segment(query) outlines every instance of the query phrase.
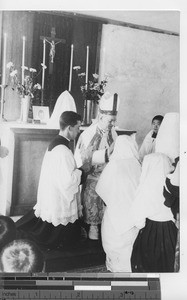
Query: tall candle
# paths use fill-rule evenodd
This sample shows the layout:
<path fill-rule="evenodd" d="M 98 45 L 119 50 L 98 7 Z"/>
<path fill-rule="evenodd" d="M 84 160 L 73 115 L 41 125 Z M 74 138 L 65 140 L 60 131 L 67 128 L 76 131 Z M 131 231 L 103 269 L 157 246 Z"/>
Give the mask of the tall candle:
<path fill-rule="evenodd" d="M 3 55 L 3 65 L 2 80 L 2 85 L 5 86 L 6 72 L 6 57 L 7 41 L 7 35 L 8 34 L 4 33 L 4 40 Z"/>
<path fill-rule="evenodd" d="M 89 46 L 87 46 L 86 60 L 86 79 L 85 77 L 86 81 L 86 87 L 87 89 L 88 79 L 88 72 L 89 58 Z"/>
<path fill-rule="evenodd" d="M 43 42 L 43 62 L 42 77 L 42 90 L 44 90 L 44 86 L 45 74 L 45 63 L 46 49 L 46 41 L 44 37 Z"/>
<path fill-rule="evenodd" d="M 73 55 L 74 47 L 72 43 L 71 48 L 71 53 L 70 62 L 70 66 L 69 81 L 69 89 L 67 90 L 71 91 L 72 76 L 73 61 Z"/>
<path fill-rule="evenodd" d="M 2 68 L 3 66 L 2 75 L 1 96 L 1 105 L 0 116 L 0 120 L 3 120 L 4 110 L 4 97 L 5 87 L 6 71 L 6 57 L 7 41 L 7 35 L 8 34 L 4 33 L 4 37 L 3 50 L 3 61 Z"/>
<path fill-rule="evenodd" d="M 104 76 L 105 72 L 105 64 L 106 66 L 105 60 L 106 54 L 105 47 L 103 47 L 101 51 L 100 65 L 99 68 L 99 80 L 101 81 Z"/>
<path fill-rule="evenodd" d="M 25 59 L 25 36 L 23 36 L 23 40 L 22 53 L 22 85 L 24 85 L 24 73 Z"/>

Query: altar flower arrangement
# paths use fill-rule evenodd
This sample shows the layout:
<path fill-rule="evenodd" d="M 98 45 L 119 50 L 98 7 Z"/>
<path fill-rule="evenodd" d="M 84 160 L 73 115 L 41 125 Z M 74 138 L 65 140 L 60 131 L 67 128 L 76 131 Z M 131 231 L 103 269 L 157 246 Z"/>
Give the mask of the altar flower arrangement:
<path fill-rule="evenodd" d="M 25 67 L 27 66 L 22 67 L 20 67 L 24 69 L 24 77 L 22 82 L 20 81 L 18 77 L 18 72 L 16 68 L 15 70 L 15 65 L 11 62 L 10 61 L 7 65 L 7 67 L 9 70 L 10 79 L 11 83 L 12 89 L 17 91 L 21 96 L 22 97 L 29 96 L 32 98 L 34 98 L 34 94 L 36 90 L 40 90 L 41 89 L 41 85 L 38 83 L 34 83 L 40 72 L 39 71 L 38 75 L 36 70 L 37 69 Z"/>
<path fill-rule="evenodd" d="M 81 73 L 79 72 L 81 68 L 80 66 L 76 66 L 72 68 L 77 72 L 77 73 L 80 83 L 80 88 L 85 100 L 92 100 L 96 102 L 97 103 L 99 103 L 100 98 L 101 98 L 105 91 L 104 90 L 108 81 L 108 76 L 106 73 L 104 80 L 103 79 L 100 83 L 99 80 L 99 75 L 95 73 L 96 74 L 92 74 L 92 80 L 89 80 L 88 83 L 86 83 L 85 78 L 86 74 L 85 73 Z"/>

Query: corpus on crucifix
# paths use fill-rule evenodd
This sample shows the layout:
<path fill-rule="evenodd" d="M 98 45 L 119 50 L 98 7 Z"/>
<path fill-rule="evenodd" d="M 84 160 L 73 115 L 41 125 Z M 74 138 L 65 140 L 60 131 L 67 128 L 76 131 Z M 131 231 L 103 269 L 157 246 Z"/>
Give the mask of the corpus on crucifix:
<path fill-rule="evenodd" d="M 54 63 L 55 54 L 56 50 L 56 45 L 60 43 L 66 44 L 65 43 L 65 39 L 63 39 L 55 38 L 56 33 L 55 31 L 55 27 L 52 27 L 51 33 L 51 37 L 43 36 L 40 37 L 41 40 L 43 40 L 43 59 L 42 68 L 43 66 L 42 75 L 42 92 L 41 103 L 43 106 L 44 100 L 44 89 L 45 71 L 46 68 L 45 63 L 46 46 L 46 42 L 50 44 L 49 57 L 50 57 L 49 64 L 48 74 L 51 75 L 53 75 Z M 53 84 L 51 82 L 51 93 L 53 88 L 52 89 Z M 53 79 L 51 80 L 54 80 L 53 76 L 52 77 Z"/>
<path fill-rule="evenodd" d="M 56 34 L 55 27 L 52 27 L 51 33 L 51 37 L 49 37 L 41 36 L 40 39 L 44 40 L 48 43 L 50 44 L 50 48 L 49 55 L 50 59 L 49 64 L 49 74 L 52 74 L 53 72 L 53 66 L 55 55 L 56 49 L 56 45 L 60 43 L 64 43 L 63 44 L 66 42 L 65 39 L 63 39 L 55 38 Z"/>

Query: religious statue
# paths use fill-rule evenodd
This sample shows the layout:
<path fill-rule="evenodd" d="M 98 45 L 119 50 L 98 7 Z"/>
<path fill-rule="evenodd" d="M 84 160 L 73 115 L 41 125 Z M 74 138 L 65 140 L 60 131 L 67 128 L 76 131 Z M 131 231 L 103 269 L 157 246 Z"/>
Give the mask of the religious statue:
<path fill-rule="evenodd" d="M 51 61 L 51 63 L 54 63 L 55 52 L 55 48 L 56 44 L 60 43 L 62 41 L 58 41 L 55 43 L 53 39 L 50 43 L 50 41 L 46 39 L 46 40 L 50 45 L 50 47 L 51 45 L 49 54 Z"/>

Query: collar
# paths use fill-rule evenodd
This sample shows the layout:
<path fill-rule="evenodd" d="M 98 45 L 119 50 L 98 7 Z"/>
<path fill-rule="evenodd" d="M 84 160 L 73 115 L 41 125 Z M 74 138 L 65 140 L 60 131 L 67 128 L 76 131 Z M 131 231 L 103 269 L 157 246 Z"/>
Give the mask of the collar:
<path fill-rule="evenodd" d="M 59 145 L 64 145 L 69 148 L 69 140 L 66 138 L 60 135 L 57 135 L 52 141 L 49 146 L 48 149 L 48 151 L 52 151 L 53 149 L 54 148 Z"/>

